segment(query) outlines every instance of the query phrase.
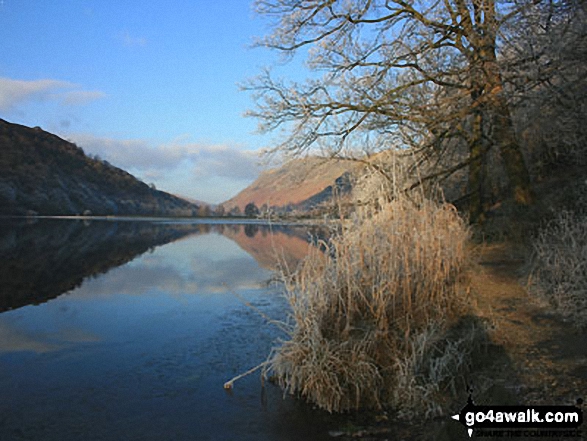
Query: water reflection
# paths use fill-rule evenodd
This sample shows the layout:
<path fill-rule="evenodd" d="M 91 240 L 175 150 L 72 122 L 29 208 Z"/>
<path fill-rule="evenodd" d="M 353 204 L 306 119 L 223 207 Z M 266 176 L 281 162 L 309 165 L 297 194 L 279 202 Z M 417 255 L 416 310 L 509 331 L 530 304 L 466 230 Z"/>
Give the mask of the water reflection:
<path fill-rule="evenodd" d="M 28 332 L 12 328 L 9 322 L 0 323 L 0 353 L 11 352 L 28 351 L 38 353 L 44 353 L 58 350 L 66 348 L 70 344 L 85 342 L 91 342 L 100 341 L 96 335 L 90 334 L 80 329 L 64 329 L 52 333 L 32 332 Z"/>
<path fill-rule="evenodd" d="M 51 299 L 80 285 L 85 278 L 98 275 L 127 262 L 156 246 L 176 240 L 191 233 L 199 233 L 203 226 L 195 225 L 179 225 L 172 228 L 145 222 L 97 222 L 46 220 L 34 222 L 3 220 L 0 224 L 0 280 L 2 291 L 0 298 L 0 311 L 16 308 L 29 304 L 37 304 Z"/>
<path fill-rule="evenodd" d="M 298 402 L 282 399 L 281 391 L 269 386 L 263 392 L 257 375 L 238 382 L 232 395 L 225 394 L 222 383 L 264 360 L 279 334 L 257 312 L 245 305 L 244 300 L 271 317 L 282 318 L 286 310 L 284 301 L 267 283 L 277 254 L 293 264 L 308 251 L 307 230 L 257 225 L 204 225 L 195 223 L 98 221 L 87 224 L 78 221 L 44 220 L 34 224 L 4 222 L 0 231 L 0 274 L 1 299 L 0 330 L 0 439 L 87 440 L 133 439 L 237 440 L 327 439 L 328 417 Z"/>
<path fill-rule="evenodd" d="M 287 227 L 252 224 L 240 225 L 158 222 L 77 221 L 45 220 L 34 222 L 3 219 L 0 223 L 0 312 L 31 304 L 39 304 L 79 287 L 84 279 L 106 273 L 161 245 L 194 235 L 222 234 L 234 241 L 264 268 L 273 269 L 278 259 L 285 259 L 289 265 L 294 265 L 305 255 L 308 245 L 308 232 Z M 135 266 L 126 270 L 123 277 L 116 271 L 92 289 L 105 293 L 128 291 L 131 286 L 133 290 L 142 292 L 139 285 L 176 291 L 202 290 L 221 291 L 235 285 L 246 285 L 247 279 L 256 280 L 258 271 L 257 264 L 243 255 L 228 256 L 224 253 L 222 266 L 213 260 L 222 251 L 217 240 L 202 240 L 199 246 L 208 247 L 209 253 L 204 255 L 193 254 L 183 261 L 183 265 L 190 264 L 182 276 L 176 273 L 179 264 L 169 265 L 163 251 L 157 258 L 143 259 L 141 269 Z M 177 254 L 181 246 L 172 252 Z"/>

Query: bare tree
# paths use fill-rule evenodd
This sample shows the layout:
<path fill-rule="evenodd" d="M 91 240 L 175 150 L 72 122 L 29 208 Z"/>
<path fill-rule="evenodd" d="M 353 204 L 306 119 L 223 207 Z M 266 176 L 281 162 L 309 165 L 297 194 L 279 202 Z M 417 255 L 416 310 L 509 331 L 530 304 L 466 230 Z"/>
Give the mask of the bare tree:
<path fill-rule="evenodd" d="M 533 3 L 515 0 L 498 3 L 494 0 L 256 0 L 257 11 L 274 19 L 273 32 L 257 43 L 292 57 L 300 49 L 307 49 L 307 64 L 316 73 L 304 83 L 287 82 L 274 78 L 268 69 L 244 87 L 256 93 L 258 107 L 248 113 L 259 119 L 262 132 L 285 127 L 290 135 L 275 150 L 299 154 L 317 146 L 328 146 L 330 155 L 340 155 L 367 144 L 372 135 L 385 138 L 380 148 L 393 147 L 411 156 L 415 165 L 426 164 L 426 172 L 412 187 L 431 180 L 441 180 L 462 169 L 468 169 L 469 204 L 472 221 L 483 218 L 487 154 L 495 148 L 501 158 L 515 201 L 522 206 L 533 202 L 529 176 L 514 128 L 510 106 L 506 96 L 498 56 L 502 29 Z"/>
<path fill-rule="evenodd" d="M 518 130 L 522 135 L 529 156 L 536 174 L 541 174 L 541 168 L 561 159 L 567 162 L 584 163 L 587 158 L 587 127 L 584 122 L 587 114 L 587 3 L 567 0 L 547 0 L 523 11 L 510 23 L 506 32 L 509 38 L 503 42 L 502 56 L 500 61 L 507 89 L 513 103 L 514 117 Z"/>
<path fill-rule="evenodd" d="M 225 205 L 219 204 L 214 211 L 214 215 L 218 217 L 222 217 L 226 215 L 226 210 L 224 206 Z"/>

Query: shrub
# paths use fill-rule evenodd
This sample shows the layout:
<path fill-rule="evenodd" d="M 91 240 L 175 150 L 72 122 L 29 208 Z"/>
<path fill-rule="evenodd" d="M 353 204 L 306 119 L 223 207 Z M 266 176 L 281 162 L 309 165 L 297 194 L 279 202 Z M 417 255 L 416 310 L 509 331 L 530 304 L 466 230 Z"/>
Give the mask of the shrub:
<path fill-rule="evenodd" d="M 418 398 L 431 392 L 422 381 L 422 372 L 441 377 L 438 363 L 451 363 L 429 349 L 441 339 L 447 324 L 463 304 L 463 294 L 458 288 L 458 279 L 467 258 L 466 247 L 469 231 L 453 206 L 422 199 L 416 203 L 398 195 L 392 202 L 380 200 L 376 209 L 366 209 L 358 213 L 318 249 L 312 250 L 296 272 L 283 274 L 291 312 L 289 327 L 289 339 L 273 350 L 268 363 L 269 369 L 287 392 L 302 396 L 329 412 L 366 408 L 379 408 L 390 403 L 398 407 L 415 405 Z"/>
<path fill-rule="evenodd" d="M 539 232 L 533 244 L 534 251 L 533 264 L 529 285 L 531 292 L 546 300 L 569 321 L 579 328 L 587 328 L 587 215 L 564 211 L 542 228 Z"/>

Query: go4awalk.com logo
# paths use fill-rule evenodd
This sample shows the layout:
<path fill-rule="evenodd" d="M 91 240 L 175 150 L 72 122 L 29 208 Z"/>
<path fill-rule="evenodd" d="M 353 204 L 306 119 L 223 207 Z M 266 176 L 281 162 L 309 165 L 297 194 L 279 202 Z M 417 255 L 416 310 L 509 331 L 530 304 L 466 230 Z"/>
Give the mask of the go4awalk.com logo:
<path fill-rule="evenodd" d="M 501 406 L 475 405 L 470 395 L 467 404 L 458 414 L 452 416 L 452 418 L 464 425 L 470 438 L 475 432 L 475 436 L 523 437 L 581 437 L 580 427 L 583 421 L 582 410 L 576 406 Z M 582 400 L 578 399 L 576 404 L 581 406 Z"/>

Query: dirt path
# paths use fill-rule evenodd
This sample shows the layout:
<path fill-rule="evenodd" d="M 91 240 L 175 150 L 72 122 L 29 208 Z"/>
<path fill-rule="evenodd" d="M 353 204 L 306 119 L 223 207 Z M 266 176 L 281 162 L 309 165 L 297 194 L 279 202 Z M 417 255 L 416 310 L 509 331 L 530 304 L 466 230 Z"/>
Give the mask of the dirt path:
<path fill-rule="evenodd" d="M 486 349 L 476 355 L 467 379 L 473 389 L 473 397 L 476 404 L 498 405 L 565 405 L 576 404 L 577 397 L 587 401 L 587 332 L 581 333 L 564 323 L 549 305 L 543 304 L 530 296 L 524 287 L 524 255 L 509 246 L 501 245 L 483 245 L 477 250 L 478 258 L 470 273 L 470 294 L 474 315 L 484 322 L 489 342 Z M 462 426 L 446 417 L 439 418 L 419 424 L 392 421 L 362 430 L 340 431 L 340 440 L 378 441 L 382 440 L 427 441 L 431 440 L 442 441 L 469 439 Z M 454 411 L 465 405 L 467 393 L 463 388 Z M 540 438 L 517 438 L 536 440 Z M 584 415 L 587 408 L 583 403 Z"/>
<path fill-rule="evenodd" d="M 504 349 L 509 366 L 494 366 L 494 381 L 506 395 L 514 394 L 521 404 L 574 404 L 577 398 L 587 399 L 587 333 L 577 331 L 562 321 L 547 305 L 541 304 L 529 295 L 521 283 L 522 269 L 524 262 L 519 253 L 504 245 L 483 246 L 480 252 L 479 264 L 474 270 L 471 279 L 471 293 L 478 315 L 486 319 L 493 326 L 489 333 L 490 340 L 497 346 Z"/>

